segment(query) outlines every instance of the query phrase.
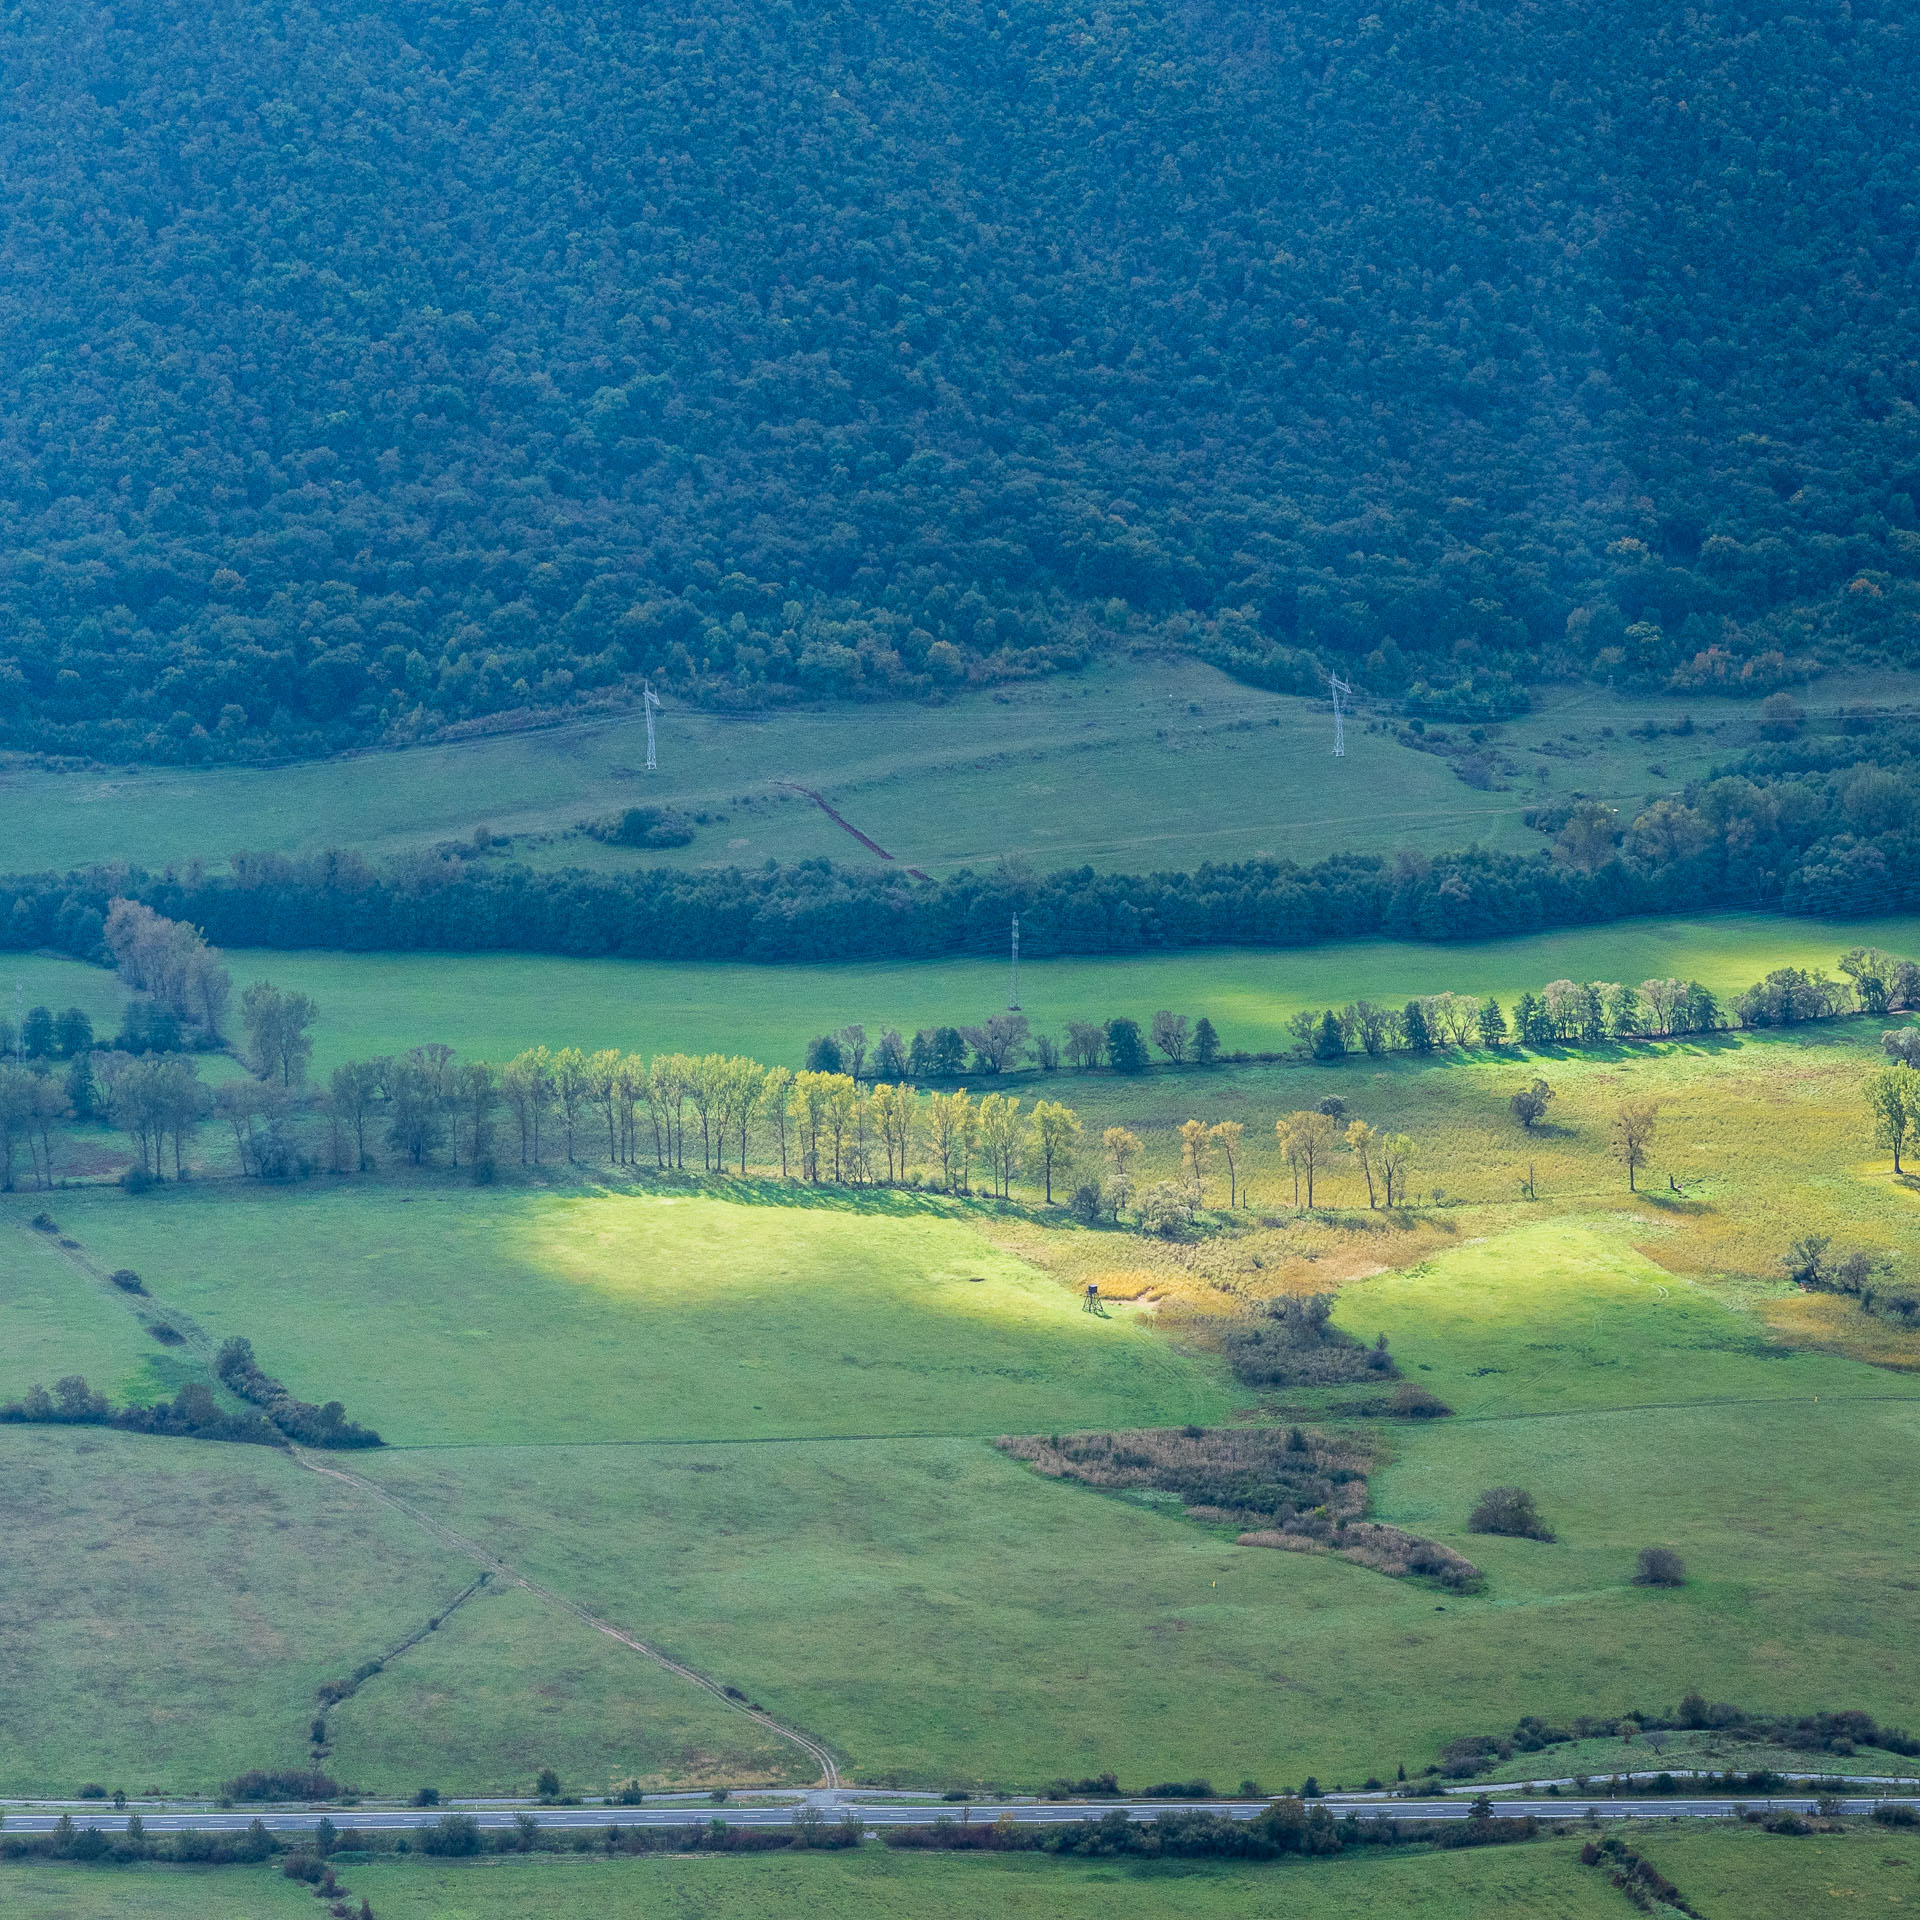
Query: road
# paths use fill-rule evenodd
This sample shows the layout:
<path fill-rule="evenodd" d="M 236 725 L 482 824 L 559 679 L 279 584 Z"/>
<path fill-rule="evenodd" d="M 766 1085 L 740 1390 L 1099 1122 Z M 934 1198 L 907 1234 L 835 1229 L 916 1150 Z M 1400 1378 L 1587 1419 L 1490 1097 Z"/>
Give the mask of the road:
<path fill-rule="evenodd" d="M 360 1831 L 407 1831 L 431 1825 L 448 1812 L 468 1812 L 481 1828 L 511 1828 L 522 1813 L 531 1813 L 543 1828 L 562 1830 L 616 1826 L 683 1826 L 721 1817 L 731 1826 L 782 1827 L 792 1822 L 797 1804 L 719 1805 L 704 1800 L 638 1807 L 538 1807 L 492 1806 L 228 1809 L 130 1808 L 124 1812 L 94 1803 L 6 1807 L 5 1832 L 51 1832 L 64 1811 L 80 1825 L 120 1832 L 137 1810 L 149 1835 L 192 1829 L 203 1832 L 242 1831 L 257 1817 L 274 1833 L 311 1832 L 323 1818 Z M 959 1805 L 910 1805 L 844 1790 L 809 1793 L 803 1802 L 833 1820 L 856 1814 L 869 1831 L 950 1818 L 988 1824 L 1003 1817 L 1025 1824 L 1058 1824 L 1103 1817 L 1117 1809 L 1134 1821 L 1148 1822 L 1167 1812 L 1200 1810 L 1246 1820 L 1265 1810 L 1266 1800 L 1203 1803 L 1121 1799 L 1081 1802 L 988 1802 Z M 1816 1804 L 1812 1796 L 1694 1797 L 1678 1795 L 1586 1801 L 1569 1796 L 1495 1800 L 1500 1816 L 1568 1820 L 1592 1813 L 1603 1820 L 1646 1818 L 1726 1818 L 1739 1808 L 1812 1813 Z M 1469 1817 L 1470 1805 L 1460 1797 L 1410 1799 L 1328 1796 L 1320 1803 L 1338 1817 L 1416 1821 L 1459 1821 Z M 1844 1798 L 1843 1811 L 1860 1816 L 1882 1802 L 1878 1796 Z M 1920 1807 L 1920 1796 L 1902 1795 L 1903 1804 Z"/>

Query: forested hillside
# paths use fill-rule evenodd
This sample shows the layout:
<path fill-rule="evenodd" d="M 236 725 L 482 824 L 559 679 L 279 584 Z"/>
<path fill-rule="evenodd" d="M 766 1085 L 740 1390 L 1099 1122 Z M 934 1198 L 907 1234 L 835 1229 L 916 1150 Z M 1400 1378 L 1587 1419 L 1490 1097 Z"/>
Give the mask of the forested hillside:
<path fill-rule="evenodd" d="M 1771 687 L 1837 657 L 1920 663 L 1919 30 L 1897 0 L 1679 5 L 1247 0 L 853 4 L 800 0 L 577 6 L 23 0 L 0 15 L 0 381 L 0 742 L 120 756 L 242 758 L 331 747 L 576 700 L 644 671 L 679 694 L 739 702 L 912 690 L 1055 667 L 1142 626 L 1270 686 L 1309 686 L 1319 660 L 1429 711 L 1500 712 L 1538 675 L 1595 672 L 1656 687 Z"/>

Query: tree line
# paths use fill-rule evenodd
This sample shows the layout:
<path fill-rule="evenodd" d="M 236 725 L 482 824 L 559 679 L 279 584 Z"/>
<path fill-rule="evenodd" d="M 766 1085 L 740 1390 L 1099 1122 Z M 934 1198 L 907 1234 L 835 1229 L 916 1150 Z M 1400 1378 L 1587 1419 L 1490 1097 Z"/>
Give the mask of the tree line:
<path fill-rule="evenodd" d="M 1562 1048 L 1710 1033 L 1727 1028 L 1765 1029 L 1857 1013 L 1882 1014 L 1920 1007 L 1920 963 L 1873 948 L 1852 948 L 1837 962 L 1844 979 L 1799 967 L 1776 968 L 1725 1005 L 1696 979 L 1652 978 L 1638 984 L 1562 979 L 1521 995 L 1509 1015 L 1495 996 L 1480 1000 L 1450 991 L 1416 998 L 1398 1009 L 1360 1000 L 1336 1010 L 1299 1010 L 1289 1020 L 1299 1054 L 1327 1063 L 1354 1053 L 1377 1055 L 1398 1049 L 1426 1055 L 1451 1049 Z"/>

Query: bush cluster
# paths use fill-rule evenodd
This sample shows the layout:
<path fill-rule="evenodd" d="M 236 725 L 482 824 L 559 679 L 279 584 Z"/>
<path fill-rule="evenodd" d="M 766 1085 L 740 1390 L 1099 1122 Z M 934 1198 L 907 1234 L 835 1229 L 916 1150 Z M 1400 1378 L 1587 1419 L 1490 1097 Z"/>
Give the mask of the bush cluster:
<path fill-rule="evenodd" d="M 1448 1847 L 1488 1845 L 1533 1838 L 1541 1831 L 1537 1819 L 1500 1819 L 1479 1811 L 1465 1822 L 1406 1822 L 1335 1818 L 1323 1805 L 1285 1797 L 1249 1821 L 1198 1811 L 1166 1811 L 1149 1821 L 1135 1821 L 1119 1808 L 1096 1820 L 1045 1825 L 1002 1819 L 964 1825 L 946 1816 L 930 1825 L 889 1827 L 882 1837 L 887 1846 L 903 1850 L 1030 1852 L 1074 1857 L 1275 1859 L 1291 1856 L 1327 1856 L 1352 1847 L 1387 1847 L 1417 1841 Z"/>
<path fill-rule="evenodd" d="M 342 1449 L 377 1447 L 383 1444 L 377 1433 L 346 1419 L 343 1404 L 336 1401 L 319 1407 L 295 1399 L 279 1381 L 259 1370 L 249 1341 L 237 1335 L 224 1342 L 216 1358 L 215 1369 L 222 1382 L 235 1394 L 263 1408 L 275 1428 L 289 1439 L 316 1447 Z"/>
<path fill-rule="evenodd" d="M 1334 1325 L 1331 1317 L 1336 1298 L 1331 1293 L 1274 1299 L 1254 1325 L 1232 1328 L 1225 1337 L 1226 1353 L 1237 1377 L 1251 1386 L 1328 1386 L 1399 1377 L 1399 1370 L 1387 1348 L 1384 1335 L 1371 1347 Z"/>
<path fill-rule="evenodd" d="M 102 1394 L 89 1388 L 83 1376 L 68 1376 L 57 1382 L 52 1395 L 37 1383 L 23 1399 L 0 1404 L 0 1422 L 105 1426 L 136 1433 L 275 1446 L 285 1445 L 285 1435 L 259 1414 L 226 1414 L 204 1382 L 186 1382 L 171 1401 L 113 1409 Z"/>

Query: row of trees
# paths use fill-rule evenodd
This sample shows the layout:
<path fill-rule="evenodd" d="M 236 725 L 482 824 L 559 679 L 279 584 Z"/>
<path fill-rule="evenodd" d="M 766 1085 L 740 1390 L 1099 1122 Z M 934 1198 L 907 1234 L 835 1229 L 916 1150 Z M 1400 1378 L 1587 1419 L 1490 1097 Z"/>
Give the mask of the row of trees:
<path fill-rule="evenodd" d="M 995 1076 L 1033 1061 L 1045 1073 L 1062 1065 L 1086 1072 L 1109 1064 L 1117 1072 L 1144 1072 L 1156 1051 L 1170 1064 L 1212 1065 L 1221 1054 L 1219 1035 L 1208 1017 L 1191 1024 L 1187 1016 L 1162 1009 L 1153 1015 L 1146 1035 L 1135 1020 L 1121 1015 L 1103 1024 L 1069 1020 L 1064 1043 L 1045 1033 L 1035 1034 L 1026 1015 L 1015 1012 L 992 1015 L 981 1026 L 935 1026 L 918 1029 L 910 1043 L 893 1027 L 871 1039 L 864 1025 L 854 1023 L 809 1041 L 804 1059 L 810 1070 L 848 1073 L 850 1077 L 917 1081 L 953 1078 L 969 1073 Z"/>
<path fill-rule="evenodd" d="M 825 860 L 751 868 L 639 868 L 620 873 L 414 857 L 376 866 L 351 853 L 235 856 L 229 872 L 152 875 L 122 868 L 0 877 L 0 944 L 98 957 L 112 900 L 132 899 L 229 947 L 548 952 L 575 955 L 794 961 L 1003 953 L 1011 914 L 1017 913 L 1028 954 L 1116 953 L 1232 945 L 1287 947 L 1372 935 L 1445 942 L 1721 906 L 1860 916 L 1920 908 L 1920 766 L 1859 762 L 1860 742 L 1770 748 L 1783 763 L 1752 756 L 1753 774 L 1718 777 L 1612 827 L 1592 859 L 1478 850 L 1435 856 L 1338 855 L 1308 866 L 1269 857 L 1178 872 L 1115 874 L 1080 868 L 1042 875 L 1015 863 L 922 881 L 892 865 L 841 866 Z M 1891 762 L 1899 743 L 1877 738 L 1864 744 Z"/>
<path fill-rule="evenodd" d="M 990 1093 L 977 1099 L 965 1089 L 922 1095 L 906 1084 L 862 1084 L 849 1073 L 769 1067 L 740 1056 L 670 1054 L 647 1058 L 614 1050 L 530 1048 L 501 1064 L 458 1060 L 450 1047 L 433 1045 L 336 1068 L 318 1104 L 331 1124 L 335 1167 L 367 1168 L 370 1135 L 383 1121 L 388 1144 L 417 1166 L 446 1151 L 454 1165 L 487 1166 L 503 1140 L 524 1166 L 602 1156 L 611 1164 L 746 1173 L 755 1163 L 778 1164 L 781 1177 L 836 1184 L 915 1183 L 924 1165 L 933 1184 L 955 1192 L 971 1192 L 977 1172 L 1003 1198 L 1024 1169 L 1049 1200 L 1075 1163 L 1083 1131 L 1073 1109 L 1043 1098 L 1024 1111 L 1021 1099 Z"/>
<path fill-rule="evenodd" d="M 1299 1053 L 1327 1062 L 1358 1051 L 1374 1056 L 1397 1048 L 1418 1053 L 1474 1048 L 1593 1046 L 1613 1040 L 1659 1038 L 1709 1032 L 1727 1027 L 1768 1028 L 1856 1012 L 1880 1013 L 1920 1006 L 1920 964 L 1871 948 L 1853 948 L 1839 959 L 1844 980 L 1794 967 L 1775 969 L 1724 1008 L 1710 989 L 1694 979 L 1651 978 L 1636 986 L 1600 981 L 1558 980 L 1520 997 L 1509 1016 L 1495 997 L 1482 1000 L 1452 992 L 1420 997 L 1397 1009 L 1357 1000 L 1339 1010 L 1299 1011 L 1288 1021 Z"/>

